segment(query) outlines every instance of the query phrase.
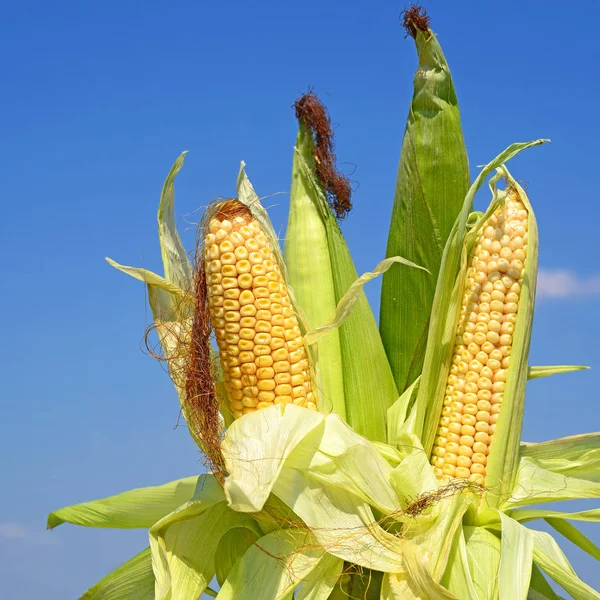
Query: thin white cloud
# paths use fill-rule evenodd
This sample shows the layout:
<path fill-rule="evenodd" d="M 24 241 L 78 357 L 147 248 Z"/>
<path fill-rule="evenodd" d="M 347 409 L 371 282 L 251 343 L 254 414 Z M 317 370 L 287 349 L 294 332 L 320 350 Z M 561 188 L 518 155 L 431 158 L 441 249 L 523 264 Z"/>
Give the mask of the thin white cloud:
<path fill-rule="evenodd" d="M 538 273 L 537 292 L 538 299 L 563 299 L 577 297 L 583 298 L 587 297 L 600 296 L 600 275 L 594 275 L 587 277 L 581 277 L 572 271 L 564 270 L 540 269 Z"/>
<path fill-rule="evenodd" d="M 29 536 L 29 531 L 24 527 L 16 523 L 0 523 L 0 537 L 10 539 L 23 539 Z"/>
<path fill-rule="evenodd" d="M 0 539 L 10 540 L 13 541 L 18 540 L 39 545 L 53 545 L 59 542 L 57 538 L 47 531 L 33 531 L 17 523 L 11 522 L 4 523 L 0 523 Z"/>

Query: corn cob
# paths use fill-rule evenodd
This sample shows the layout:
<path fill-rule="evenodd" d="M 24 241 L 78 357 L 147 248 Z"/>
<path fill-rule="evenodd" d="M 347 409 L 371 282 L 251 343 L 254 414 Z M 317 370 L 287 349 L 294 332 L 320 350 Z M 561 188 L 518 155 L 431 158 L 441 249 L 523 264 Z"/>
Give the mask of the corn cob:
<path fill-rule="evenodd" d="M 216 206 L 205 240 L 205 266 L 211 322 L 219 350 L 224 381 L 233 416 L 238 418 L 245 414 L 277 404 L 293 404 L 316 410 L 316 401 L 312 387 L 309 362 L 302 335 L 292 307 L 286 285 L 269 240 L 248 208 L 237 200 L 228 200 Z"/>
<path fill-rule="evenodd" d="M 467 280 L 456 334 L 454 352 L 446 387 L 442 412 L 431 458 L 436 475 L 471 479 L 481 484 L 485 482 L 486 466 L 502 405 L 504 389 L 509 371 L 513 334 L 517 317 L 527 249 L 528 227 L 528 212 L 517 193 L 511 189 L 504 205 L 495 212 L 482 227 L 476 241 L 467 273 Z"/>

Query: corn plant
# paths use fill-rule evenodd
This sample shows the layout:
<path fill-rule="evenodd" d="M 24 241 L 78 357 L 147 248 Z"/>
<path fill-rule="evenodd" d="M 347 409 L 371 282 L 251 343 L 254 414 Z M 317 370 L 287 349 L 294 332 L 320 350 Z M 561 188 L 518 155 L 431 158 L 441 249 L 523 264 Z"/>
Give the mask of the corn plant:
<path fill-rule="evenodd" d="M 207 473 L 58 510 L 49 516 L 49 528 L 67 522 L 85 526 L 149 529 L 149 547 L 85 592 L 85 599 L 197 600 L 203 593 L 225 600 L 330 599 L 558 600 L 548 577 L 578 600 L 600 597 L 577 576 L 552 535 L 528 528 L 526 522 L 541 519 L 596 559 L 600 551 L 572 522 L 600 520 L 600 509 L 565 513 L 531 505 L 600 496 L 600 432 L 529 445 L 520 441 L 527 380 L 585 368 L 575 366 L 531 367 L 528 362 L 538 259 L 538 233 L 532 202 L 507 169 L 508 160 L 546 140 L 513 144 L 482 168 L 471 185 L 457 101 L 448 65 L 423 9 L 413 6 L 403 13 L 405 29 L 415 40 L 419 61 L 400 161 L 386 257 L 372 271 L 358 277 L 338 222 L 351 210 L 349 180 L 337 171 L 329 117 L 317 96 L 309 92 L 295 103 L 299 127 L 293 158 L 289 218 L 283 255 L 276 233 L 242 166 L 237 177 L 237 197 L 210 204 L 199 227 L 197 248 L 185 251 L 174 222 L 174 182 L 185 156 L 178 157 L 163 187 L 158 217 L 164 276 L 110 261 L 113 266 L 146 283 L 157 336 L 191 434 L 207 459 Z M 377 326 L 362 286 L 383 274 L 381 323 Z M 487 180 L 492 198 L 485 212 L 473 212 L 473 199 Z"/>

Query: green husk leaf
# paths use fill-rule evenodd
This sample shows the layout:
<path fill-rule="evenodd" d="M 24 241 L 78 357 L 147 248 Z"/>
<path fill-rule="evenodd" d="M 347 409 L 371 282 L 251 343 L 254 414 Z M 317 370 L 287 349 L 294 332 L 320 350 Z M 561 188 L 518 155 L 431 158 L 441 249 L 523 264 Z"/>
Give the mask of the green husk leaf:
<path fill-rule="evenodd" d="M 532 573 L 530 583 L 530 588 L 528 596 L 528 600 L 563 600 L 565 599 L 557 595 L 552 588 L 538 567 L 535 563 L 532 566 Z"/>
<path fill-rule="evenodd" d="M 500 562 L 498 576 L 499 600 L 526 600 L 530 582 L 534 542 L 530 530 L 520 524 L 501 512 L 499 512 L 502 529 Z"/>
<path fill-rule="evenodd" d="M 600 594 L 582 581 L 577 575 L 554 539 L 547 533 L 538 531 L 530 530 L 534 541 L 533 557 L 536 564 L 549 576 L 569 593 L 576 600 L 596 600 L 600 598 Z"/>
<path fill-rule="evenodd" d="M 600 483 L 600 433 L 591 433 L 567 437 L 540 443 L 522 443 L 520 447 L 520 457 L 532 459 L 538 467 L 556 473 Z"/>
<path fill-rule="evenodd" d="M 555 511 L 547 509 L 517 509 L 515 510 L 508 510 L 506 514 L 519 523 L 524 523 L 538 519 L 544 519 L 561 520 L 565 519 L 572 520 L 592 522 L 600 522 L 600 509 L 594 509 L 583 511 L 566 513 L 566 512 Z"/>
<path fill-rule="evenodd" d="M 533 366 L 529 367 L 528 379 L 531 380 L 539 378 L 551 376 L 557 374 L 563 374 L 590 369 L 586 366 L 572 365 L 562 365 L 558 366 Z"/>
<path fill-rule="evenodd" d="M 354 432 L 338 415 L 333 414 L 323 419 L 322 425 L 312 430 L 292 452 L 286 462 L 285 467 L 310 473 L 310 478 L 329 486 L 334 486 L 356 495 L 384 514 L 391 514 L 399 509 L 398 498 L 390 482 L 393 470 L 374 445 Z"/>
<path fill-rule="evenodd" d="M 376 266 L 372 272 L 366 272 L 353 282 L 351 286 L 338 303 L 333 316 L 328 319 L 323 325 L 306 333 L 305 338 L 307 344 L 312 344 L 328 334 L 342 325 L 351 315 L 357 302 L 360 300 L 363 286 L 370 281 L 389 270 L 392 265 L 397 264 L 402 264 L 411 267 L 424 270 L 425 269 L 401 257 L 390 257 L 382 261 Z"/>
<path fill-rule="evenodd" d="M 285 260 L 288 270 L 290 284 L 311 328 L 319 327 L 334 313 L 337 303 L 328 242 L 321 205 L 315 195 L 314 183 L 307 175 L 307 170 L 301 167 L 301 160 L 312 166 L 314 162 L 312 155 L 313 143 L 312 134 L 301 120 L 300 122 L 293 162 L 289 212 L 284 249 Z M 319 368 L 321 380 L 320 396 L 329 406 L 343 418 L 346 419 L 346 406 L 344 394 L 342 352 L 339 331 L 331 331 L 330 335 L 320 340 L 318 344 Z"/>
<path fill-rule="evenodd" d="M 228 501 L 233 510 L 245 512 L 256 512 L 262 509 L 276 480 L 280 473 L 288 456 L 309 433 L 323 422 L 323 414 L 289 404 L 283 412 L 280 406 L 276 405 L 272 407 L 251 413 L 233 423 L 222 443 L 222 449 L 229 475 L 225 480 L 224 490 Z"/>
<path fill-rule="evenodd" d="M 402 394 L 398 400 L 388 410 L 388 420 L 387 424 L 388 428 L 387 436 L 389 445 L 398 446 L 400 439 L 404 433 L 415 433 L 414 430 L 416 414 L 415 400 L 417 394 L 420 375 Z"/>
<path fill-rule="evenodd" d="M 344 565 L 344 561 L 330 554 L 325 554 L 319 563 L 318 567 L 313 574 L 308 576 L 305 580 L 295 600 L 328 600 L 342 573 Z"/>
<path fill-rule="evenodd" d="M 405 572 L 403 555 L 406 542 L 388 533 L 380 527 L 369 505 L 357 496 L 338 487 L 328 486 L 311 478 L 309 474 L 295 469 L 283 469 L 273 489 L 273 493 L 286 503 L 311 530 L 321 545 L 331 554 L 350 563 L 374 570 L 393 572 Z"/>
<path fill-rule="evenodd" d="M 386 441 L 386 411 L 399 397 L 374 317 L 365 295 L 361 290 L 351 315 L 338 330 L 342 360 L 345 410 L 345 418 L 356 432 L 373 441 Z M 335 217 L 332 212 L 320 183 L 315 177 L 313 165 L 305 160 L 305 156 L 311 157 L 312 149 L 310 136 L 303 136 L 303 146 L 296 148 L 295 163 L 297 171 L 301 171 L 308 198 L 312 201 L 317 211 L 311 214 L 320 216 L 326 235 L 334 290 L 336 307 L 358 276 L 348 248 Z M 289 243 L 298 244 L 299 240 L 292 239 Z"/>
<path fill-rule="evenodd" d="M 469 560 L 470 556 L 467 552 L 467 545 L 465 541 L 465 527 L 458 529 L 448 557 L 448 564 L 440 582 L 449 591 L 457 597 L 466 600 L 480 600 L 475 586 L 480 583 L 479 579 L 483 580 L 486 591 L 493 584 L 497 570 L 497 564 L 495 565 L 496 569 L 494 576 L 490 579 L 485 579 L 486 572 L 482 577 L 482 572 L 477 569 L 478 565 L 476 565 L 475 576 L 472 575 Z M 483 549 L 483 554 L 479 553 L 480 548 L 478 547 L 477 559 L 481 559 L 484 567 L 494 564 L 487 555 L 488 549 L 488 545 L 482 545 Z M 482 597 L 493 597 L 492 593 Z M 469 528 L 472 529 L 482 529 L 480 528 Z"/>
<path fill-rule="evenodd" d="M 403 451 L 404 456 L 402 462 L 391 472 L 391 481 L 401 502 L 408 503 L 414 500 L 425 491 L 436 490 L 439 484 L 418 437 L 411 434 L 402 434 L 397 437 L 396 446 Z"/>
<path fill-rule="evenodd" d="M 158 213 L 158 225 L 160 246 L 165 278 L 184 290 L 190 289 L 192 281 L 192 268 L 187 254 L 179 236 L 174 218 L 174 184 L 176 176 L 182 168 L 187 151 L 185 151 L 176 160 L 167 177 L 162 190 Z"/>
<path fill-rule="evenodd" d="M 186 292 L 173 282 L 150 271 L 145 269 L 130 266 L 122 265 L 111 259 L 106 256 L 106 261 L 113 267 L 138 280 L 144 282 L 147 286 L 156 288 L 174 296 L 175 302 L 180 302 L 186 298 Z M 168 304 L 165 308 L 165 310 L 173 309 L 174 304 Z M 158 318 L 163 316 L 160 312 L 154 316 Z"/>
<path fill-rule="evenodd" d="M 148 548 L 114 570 L 89 589 L 81 596 L 80 600 L 153 600 L 155 584 L 150 549 Z"/>
<path fill-rule="evenodd" d="M 600 560 L 600 548 L 595 544 L 575 526 L 564 519 L 556 518 L 545 518 L 546 522 L 557 531 L 582 550 L 597 560 Z"/>
<path fill-rule="evenodd" d="M 528 457 L 523 457 L 520 461 L 515 485 L 510 496 L 505 499 L 499 498 L 503 511 L 522 506 L 567 500 L 590 498 L 600 498 L 600 483 L 573 477 L 541 468 L 535 461 Z"/>
<path fill-rule="evenodd" d="M 466 549 L 468 564 L 476 594 L 476 598 L 484 599 L 498 597 L 498 575 L 500 567 L 501 549 L 501 542 L 493 533 L 482 527 L 467 526 L 463 528 L 466 544 Z M 449 563 L 453 568 L 457 568 L 453 564 Z"/>
<path fill-rule="evenodd" d="M 495 443 L 488 458 L 486 478 L 486 486 L 499 491 L 499 495 L 510 493 L 516 479 L 519 462 L 519 450 L 524 412 L 525 392 L 528 375 L 528 359 L 533 320 L 538 261 L 538 233 L 536 220 L 532 207 L 524 190 L 513 178 L 503 164 L 499 168 L 511 189 L 515 190 L 528 213 L 528 247 L 519 301 L 518 315 L 513 335 L 511 361 L 505 386 L 502 408 L 503 418 L 498 421 L 494 438 Z M 501 501 L 499 496 L 491 496 L 491 506 L 498 506 Z"/>
<path fill-rule="evenodd" d="M 467 260 L 467 251 L 465 244 L 467 229 L 473 198 L 490 173 L 519 153 L 527 148 L 541 144 L 546 140 L 538 140 L 531 142 L 514 144 L 509 147 L 483 168 L 466 195 L 461 212 L 454 225 L 451 234 L 445 247 L 434 298 L 423 370 L 416 401 L 417 411 L 415 426 L 415 432 L 421 437 L 426 452 L 430 454 L 437 429 L 452 355 L 454 339 L 463 291 Z M 469 240 L 474 241 L 477 229 L 469 229 Z M 492 179 L 492 185 L 499 176 Z M 485 216 L 480 219 L 479 224 L 483 222 Z M 494 201 L 490 209 L 495 206 Z"/>
<path fill-rule="evenodd" d="M 215 568 L 217 581 L 221 587 L 232 569 L 236 562 L 256 541 L 261 536 L 252 530 L 247 528 L 233 528 L 226 532 L 220 540 L 215 553 Z"/>
<path fill-rule="evenodd" d="M 268 598 L 274 600 L 286 599 L 304 580 L 310 579 L 311 575 L 318 567 L 325 554 L 324 550 L 317 544 L 313 536 L 306 530 L 285 529 L 274 532 L 260 538 L 235 565 L 217 596 L 218 600 L 255 600 L 259 598 Z"/>
<path fill-rule="evenodd" d="M 468 158 L 464 142 L 457 99 L 448 65 L 436 37 L 430 30 L 423 31 L 417 30 L 415 40 L 419 62 L 414 81 L 414 92 L 403 140 L 386 256 L 402 256 L 425 267 L 431 274 L 395 268 L 384 275 L 382 286 L 380 327 L 382 338 L 399 392 L 403 392 L 421 372 L 433 299 L 444 246 L 461 207 L 469 186 Z"/>
<path fill-rule="evenodd" d="M 216 573 L 215 556 L 220 540 L 232 528 L 247 528 L 259 534 L 256 524 L 248 515 L 232 511 L 227 504 L 222 490 L 212 477 L 211 485 L 200 486 L 191 500 L 153 525 L 150 530 L 150 544 L 156 581 L 156 600 L 196 600 L 204 591 Z"/>
<path fill-rule="evenodd" d="M 68 523 L 88 527 L 129 529 L 134 528 L 149 528 L 157 521 L 189 500 L 194 494 L 198 486 L 211 486 L 213 479 L 211 475 L 200 475 L 174 481 L 162 485 L 135 489 L 99 500 L 72 505 L 50 513 L 47 523 L 47 528 L 51 529 L 63 523 Z"/>

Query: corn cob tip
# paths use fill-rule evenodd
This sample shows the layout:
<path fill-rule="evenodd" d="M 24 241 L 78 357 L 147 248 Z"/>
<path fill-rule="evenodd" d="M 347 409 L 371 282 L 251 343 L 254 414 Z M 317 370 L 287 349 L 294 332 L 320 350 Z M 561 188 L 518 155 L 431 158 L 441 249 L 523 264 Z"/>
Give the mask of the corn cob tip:
<path fill-rule="evenodd" d="M 315 175 L 323 186 L 329 203 L 338 220 L 344 219 L 352 208 L 351 195 L 352 190 L 349 179 L 338 171 L 336 165 L 336 157 L 334 151 L 333 132 L 330 118 L 324 105 L 313 91 L 309 91 L 298 99 L 294 104 L 296 118 L 307 126 L 312 135 L 314 143 L 313 152 Z"/>
<path fill-rule="evenodd" d="M 505 387 L 510 368 L 510 358 L 527 253 L 528 237 L 528 213 L 516 190 L 509 189 L 505 204 L 495 212 L 481 228 L 470 259 L 464 296 L 457 328 L 452 363 L 447 380 L 442 412 L 431 458 L 437 476 L 468 478 L 481 485 L 485 482 L 486 466 L 492 445 L 494 433 L 501 410 Z"/>
<path fill-rule="evenodd" d="M 219 351 L 225 387 L 232 413 L 235 418 L 275 404 L 294 404 L 316 410 L 316 399 L 312 388 L 310 364 L 297 318 L 293 311 L 286 283 L 279 267 L 270 241 L 249 209 L 237 200 L 228 200 L 214 206 L 209 215 L 204 243 L 204 254 L 210 318 Z"/>
<path fill-rule="evenodd" d="M 424 7 L 414 4 L 410 4 L 409 7 L 401 12 L 400 17 L 402 24 L 407 36 L 410 36 L 415 39 L 418 30 L 425 32 L 429 30 L 431 20 Z"/>

